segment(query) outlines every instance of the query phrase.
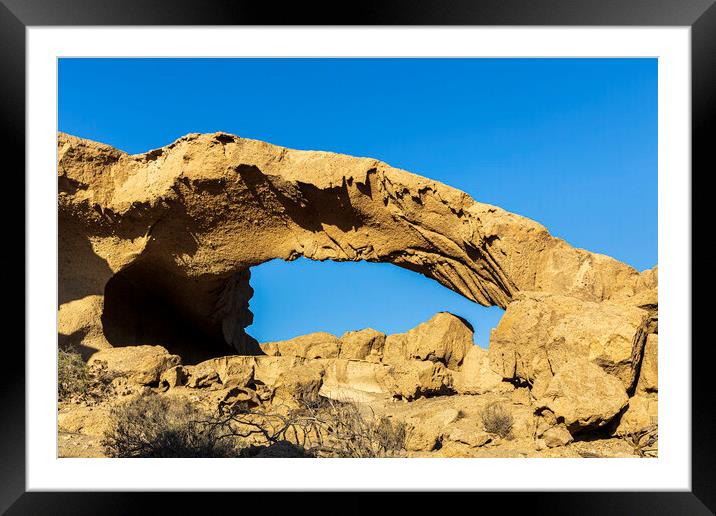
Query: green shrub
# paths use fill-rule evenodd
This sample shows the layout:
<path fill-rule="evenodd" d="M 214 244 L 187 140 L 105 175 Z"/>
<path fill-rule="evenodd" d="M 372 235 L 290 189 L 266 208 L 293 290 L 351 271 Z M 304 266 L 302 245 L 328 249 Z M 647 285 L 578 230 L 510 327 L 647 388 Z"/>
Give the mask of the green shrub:
<path fill-rule="evenodd" d="M 512 434 L 514 419 L 510 411 L 502 404 L 498 402 L 494 402 L 485 406 L 482 410 L 480 414 L 483 425 L 485 431 L 489 433 L 495 434 L 503 438 L 510 438 Z"/>

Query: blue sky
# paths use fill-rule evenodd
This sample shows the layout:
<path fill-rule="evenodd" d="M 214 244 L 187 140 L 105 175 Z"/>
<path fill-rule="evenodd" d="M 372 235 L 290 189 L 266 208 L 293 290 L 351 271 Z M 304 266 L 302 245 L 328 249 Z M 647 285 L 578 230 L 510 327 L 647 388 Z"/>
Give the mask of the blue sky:
<path fill-rule="evenodd" d="M 642 270 L 657 264 L 657 59 L 60 59 L 58 130 L 107 143 L 134 154 L 165 145 L 186 133 L 224 131 L 293 148 L 324 150 L 374 158 L 462 189 L 479 201 L 491 203 L 541 222 L 554 234 L 575 246 L 610 255 Z M 255 323 L 248 331 L 260 340 L 276 340 L 318 330 L 336 333 L 369 326 L 389 333 L 407 330 L 438 311 L 447 310 L 463 316 L 476 326 L 476 342 L 486 346 L 490 328 L 497 323 L 501 310 L 483 308 L 414 273 L 384 264 L 314 262 L 300 260 L 290 263 L 275 261 L 253 269 Z"/>

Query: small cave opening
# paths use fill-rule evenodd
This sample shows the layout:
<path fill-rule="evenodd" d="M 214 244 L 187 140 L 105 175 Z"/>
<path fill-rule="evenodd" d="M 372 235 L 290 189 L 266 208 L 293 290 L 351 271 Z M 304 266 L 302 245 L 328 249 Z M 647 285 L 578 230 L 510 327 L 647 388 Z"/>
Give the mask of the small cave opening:
<path fill-rule="evenodd" d="M 253 323 L 245 331 L 260 342 L 285 340 L 315 332 L 327 332 L 340 337 L 343 333 L 369 327 L 387 334 L 403 333 L 428 320 L 438 312 L 447 311 L 461 318 L 474 328 L 474 343 L 487 349 L 491 331 L 499 322 L 505 311 L 497 306 L 489 307 L 479 305 L 433 280 L 413 271 L 389 263 L 321 261 L 300 258 L 293 261 L 273 260 L 251 268 L 251 284 L 253 295 L 250 300 L 250 308 L 253 313 Z"/>
<path fill-rule="evenodd" d="M 178 278 L 147 263 L 138 262 L 114 275 L 106 284 L 104 294 L 104 306 L 101 321 L 105 338 L 114 347 L 145 345 L 160 345 L 173 354 L 181 356 L 184 364 L 194 364 L 213 357 L 229 355 L 235 352 L 223 339 L 219 325 L 203 324 L 194 317 L 187 308 L 187 300 L 177 293 L 178 282 L 193 281 L 185 278 Z M 194 291 L 197 304 L 201 302 L 202 289 L 198 288 Z"/>

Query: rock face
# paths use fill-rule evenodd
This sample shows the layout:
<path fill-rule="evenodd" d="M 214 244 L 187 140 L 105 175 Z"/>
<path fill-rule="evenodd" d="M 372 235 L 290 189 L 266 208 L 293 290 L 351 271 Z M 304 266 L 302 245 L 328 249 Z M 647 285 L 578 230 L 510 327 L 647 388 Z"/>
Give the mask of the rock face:
<path fill-rule="evenodd" d="M 292 260 L 302 256 L 317 260 L 388 262 L 421 273 L 476 302 L 506 308 L 521 290 L 557 294 L 592 302 L 626 298 L 654 286 L 654 274 L 643 274 L 611 258 L 577 249 L 550 235 L 544 227 L 530 220 L 473 200 L 461 191 L 374 160 L 324 152 L 292 150 L 223 133 L 187 135 L 167 146 L 134 156 L 108 146 L 60 133 L 58 137 L 59 275 L 60 330 L 62 338 L 96 349 L 135 344 L 162 344 L 174 352 L 196 351 L 196 341 L 215 357 L 225 342 L 244 354 L 261 352 L 244 330 L 253 321 L 248 306 L 252 293 L 249 268 L 275 258 Z M 101 313 L 101 324 L 69 305 L 80 301 L 91 304 L 93 313 Z"/>
<path fill-rule="evenodd" d="M 345 401 L 355 401 L 362 402 L 377 398 L 384 398 L 390 395 L 389 368 L 382 364 L 356 360 L 337 359 L 325 361 L 325 372 L 320 394 L 333 399 Z"/>

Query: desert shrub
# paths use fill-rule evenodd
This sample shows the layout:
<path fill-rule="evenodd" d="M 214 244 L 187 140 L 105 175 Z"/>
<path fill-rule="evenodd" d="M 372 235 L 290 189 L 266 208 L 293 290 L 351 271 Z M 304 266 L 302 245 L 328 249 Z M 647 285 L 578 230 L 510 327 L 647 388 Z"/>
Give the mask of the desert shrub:
<path fill-rule="evenodd" d="M 105 362 L 98 361 L 90 367 L 83 360 L 80 354 L 71 349 L 58 348 L 58 396 L 61 401 L 68 401 L 88 403 L 94 403 L 106 398 L 112 393 L 112 383 L 118 373 L 108 370 Z"/>
<path fill-rule="evenodd" d="M 206 413 L 184 400 L 174 400 L 154 395 L 146 395 L 114 408 L 110 412 L 110 429 L 103 435 L 102 444 L 106 454 L 111 457 L 152 457 L 156 458 L 179 457 L 229 457 L 236 456 L 237 452 L 231 439 L 222 439 L 221 427 L 206 423 L 210 419 Z"/>
<path fill-rule="evenodd" d="M 404 424 L 362 413 L 356 403 L 336 401 L 321 397 L 302 401 L 299 407 L 283 411 L 277 406 L 268 410 L 239 403 L 211 415 L 184 400 L 173 400 L 154 394 L 136 398 L 110 410 L 110 426 L 101 443 L 109 457 L 383 457 L 398 456 L 404 451 L 406 428 Z"/>
<path fill-rule="evenodd" d="M 623 436 L 623 440 L 632 447 L 633 450 L 636 455 L 641 458 L 650 457 L 656 457 L 658 454 L 658 425 L 652 425 L 636 432 L 629 433 Z"/>
<path fill-rule="evenodd" d="M 482 410 L 480 414 L 484 429 L 487 433 L 495 434 L 503 438 L 507 438 L 511 437 L 513 427 L 514 423 L 514 419 L 510 411 L 502 403 L 494 402 L 485 406 Z"/>
<path fill-rule="evenodd" d="M 365 415 L 356 403 L 348 401 L 339 401 L 320 396 L 315 402 L 303 405 L 300 411 L 316 421 L 320 439 L 320 443 L 315 447 L 315 452 L 320 456 L 362 458 L 395 456 L 405 450 L 406 426 L 403 422 L 395 422 L 386 417 L 376 417 L 370 408 Z"/>
<path fill-rule="evenodd" d="M 60 400 L 66 400 L 75 397 L 80 397 L 85 395 L 89 392 L 92 381 L 91 374 L 88 367 L 79 354 L 61 349 L 58 349 L 58 394 Z"/>
<path fill-rule="evenodd" d="M 278 406 L 269 411 L 237 405 L 226 411 L 213 421 L 212 425 L 220 428 L 223 435 L 235 438 L 241 443 L 251 443 L 242 447 L 241 456 L 296 456 L 319 457 L 383 457 L 399 455 L 404 449 L 406 429 L 404 424 L 393 422 L 387 418 L 377 418 L 371 413 L 364 416 L 356 403 L 336 401 L 323 397 L 307 397 L 299 400 L 299 407 L 282 412 Z M 286 455 L 280 455 L 282 449 L 286 451 Z"/>

